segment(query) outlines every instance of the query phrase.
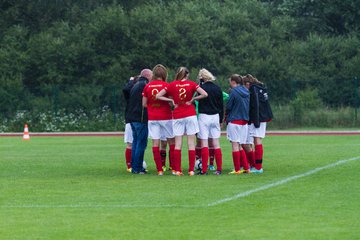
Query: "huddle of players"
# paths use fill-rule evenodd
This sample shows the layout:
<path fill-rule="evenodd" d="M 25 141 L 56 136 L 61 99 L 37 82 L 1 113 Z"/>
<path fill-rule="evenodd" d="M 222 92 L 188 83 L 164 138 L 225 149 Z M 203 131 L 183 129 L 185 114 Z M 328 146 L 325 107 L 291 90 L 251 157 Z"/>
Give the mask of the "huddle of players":
<path fill-rule="evenodd" d="M 232 153 L 234 168 L 229 174 L 256 173 L 262 173 L 262 159 L 263 153 L 262 140 L 265 136 L 266 123 L 272 119 L 272 112 L 269 104 L 267 90 L 263 84 L 251 75 L 241 76 L 234 73 L 229 80 L 231 90 L 230 94 L 223 93 L 220 87 L 214 83 L 215 78 L 207 69 L 200 69 L 198 76 L 199 85 L 189 79 L 189 70 L 183 66 L 178 69 L 174 81 L 167 83 L 168 73 L 166 68 L 159 63 L 152 70 L 146 69 L 142 70 L 138 80 L 131 78 L 123 90 L 127 105 L 125 117 L 126 118 L 125 141 L 127 145 L 125 155 L 128 171 L 137 174 L 143 174 L 147 171 L 142 167 L 144 153 L 147 143 L 147 138 L 152 139 L 152 150 L 158 175 L 163 175 L 166 169 L 165 164 L 166 150 L 161 149 L 161 139 L 166 139 L 169 146 L 169 161 L 172 174 L 179 176 L 183 175 L 181 164 L 181 152 L 183 140 L 183 136 L 187 136 L 189 166 L 188 171 L 188 176 L 208 174 L 208 165 L 209 153 L 213 154 L 215 159 L 217 168 L 214 174 L 218 175 L 222 174 L 222 153 L 220 145 L 221 126 L 224 115 L 227 126 L 227 137 L 232 145 Z M 195 165 L 196 155 L 201 156 L 202 162 L 202 169 L 195 174 Z M 224 100 L 228 97 L 224 113 Z M 198 105 L 198 117 L 195 106 L 195 101 Z M 195 137 L 199 143 L 195 149 Z"/>

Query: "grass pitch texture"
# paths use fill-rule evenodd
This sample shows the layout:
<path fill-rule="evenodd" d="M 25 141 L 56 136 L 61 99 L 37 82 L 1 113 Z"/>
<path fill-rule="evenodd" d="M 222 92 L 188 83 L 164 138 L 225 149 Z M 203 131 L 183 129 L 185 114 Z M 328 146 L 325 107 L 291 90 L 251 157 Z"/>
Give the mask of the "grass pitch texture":
<path fill-rule="evenodd" d="M 264 175 L 227 175 L 232 169 L 231 144 L 223 137 L 222 142 L 224 168 L 223 175 L 193 176 L 174 177 L 167 171 L 164 176 L 157 176 L 151 150 L 150 141 L 145 156 L 150 174 L 146 175 L 132 175 L 125 171 L 124 150 L 125 146 L 121 137 L 31 137 L 31 141 L 22 141 L 20 137 L 0 137 L 0 239 L 243 239 L 358 239 L 360 235 L 360 136 L 268 136 L 264 141 Z M 187 151 L 183 150 L 182 168 L 187 172 Z"/>

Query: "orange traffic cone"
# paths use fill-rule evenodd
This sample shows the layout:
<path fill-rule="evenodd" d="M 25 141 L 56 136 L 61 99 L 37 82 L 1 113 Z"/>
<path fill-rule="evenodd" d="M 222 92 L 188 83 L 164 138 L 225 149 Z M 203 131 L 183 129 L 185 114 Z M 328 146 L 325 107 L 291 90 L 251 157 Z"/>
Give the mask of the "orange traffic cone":
<path fill-rule="evenodd" d="M 29 131 L 28 130 L 28 126 L 29 125 L 25 124 L 24 129 L 23 138 L 21 139 L 26 140 L 30 140 Z"/>

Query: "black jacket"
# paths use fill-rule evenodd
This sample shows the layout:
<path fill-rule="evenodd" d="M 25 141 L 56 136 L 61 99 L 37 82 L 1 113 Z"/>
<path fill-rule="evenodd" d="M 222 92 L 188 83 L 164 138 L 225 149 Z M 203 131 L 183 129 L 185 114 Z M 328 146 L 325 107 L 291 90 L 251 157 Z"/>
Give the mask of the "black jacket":
<path fill-rule="evenodd" d="M 137 81 L 133 80 L 129 80 L 125 86 L 124 87 L 122 91 L 123 91 L 123 93 L 125 101 L 125 122 L 128 123 L 129 123 L 128 116 L 128 107 L 130 99 L 130 92 L 132 88 Z"/>
<path fill-rule="evenodd" d="M 147 78 L 141 77 L 139 79 L 130 90 L 129 101 L 129 103 L 127 109 L 126 116 L 129 123 L 134 122 L 142 122 L 144 123 L 148 121 L 147 107 L 146 109 L 142 105 L 142 93 L 145 86 L 148 82 Z"/>
<path fill-rule="evenodd" d="M 269 103 L 269 99 L 267 90 L 264 86 L 257 84 L 252 84 L 249 89 L 250 93 L 250 108 L 249 112 L 250 122 L 254 124 L 257 129 L 260 125 L 260 122 L 267 122 L 272 120 L 273 116 L 273 114 Z"/>
<path fill-rule="evenodd" d="M 222 123 L 224 114 L 224 112 L 223 97 L 221 88 L 217 85 L 210 81 L 204 82 L 206 83 L 201 84 L 201 88 L 202 88 L 207 92 L 208 96 L 209 97 L 199 100 L 198 111 L 198 113 L 201 113 L 210 115 L 219 114 L 220 119 L 220 123 Z"/>

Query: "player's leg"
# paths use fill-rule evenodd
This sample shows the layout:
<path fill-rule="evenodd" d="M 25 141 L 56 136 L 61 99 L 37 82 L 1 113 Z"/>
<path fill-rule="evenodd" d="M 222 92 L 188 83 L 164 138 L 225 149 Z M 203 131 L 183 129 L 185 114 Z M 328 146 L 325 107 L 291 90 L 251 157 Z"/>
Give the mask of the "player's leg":
<path fill-rule="evenodd" d="M 125 126 L 124 139 L 125 144 L 126 142 L 125 157 L 126 165 L 128 173 L 129 172 L 131 172 L 131 163 L 132 149 L 133 135 L 130 123 L 127 123 Z"/>
<path fill-rule="evenodd" d="M 219 175 L 222 173 L 222 150 L 221 150 L 219 138 L 212 138 L 212 141 L 214 149 L 214 156 L 216 163 L 217 168 L 214 174 Z"/>
<path fill-rule="evenodd" d="M 240 174 L 240 143 L 239 145 L 240 139 L 240 134 L 239 125 L 231 123 L 230 122 L 227 126 L 227 139 L 231 142 L 232 152 L 232 156 L 234 168 L 234 171 L 233 171 L 228 174 Z"/>
<path fill-rule="evenodd" d="M 189 167 L 188 172 L 190 176 L 194 175 L 195 174 L 194 171 L 196 157 L 194 156 L 196 155 L 195 150 L 195 136 L 199 131 L 199 127 L 198 120 L 196 116 L 193 116 L 185 118 L 185 134 L 187 135 L 188 153 L 189 163 Z"/>
<path fill-rule="evenodd" d="M 209 170 L 215 170 L 214 164 L 215 156 L 215 150 L 214 145 L 212 141 L 212 138 L 209 138 L 208 142 L 209 148 Z"/>
<path fill-rule="evenodd" d="M 173 122 L 173 131 L 175 138 L 174 157 L 174 162 L 173 166 L 174 166 L 173 174 L 178 175 L 178 176 L 182 175 L 181 162 L 181 156 L 182 142 L 182 138 L 185 132 L 185 124 L 184 119 L 174 119 Z"/>
<path fill-rule="evenodd" d="M 243 169 L 242 173 L 250 173 L 250 170 L 249 165 L 245 151 L 242 147 L 242 145 L 246 144 L 247 139 L 248 135 L 248 126 L 247 124 L 245 125 L 240 125 L 240 150 L 239 148 L 240 154 L 240 165 Z"/>
<path fill-rule="evenodd" d="M 262 162 L 263 164 L 263 148 L 262 139 L 265 138 L 266 132 L 266 122 L 261 122 L 260 125 L 260 127 L 255 129 L 254 136 L 255 154 L 255 169 L 253 169 L 253 172 L 256 173 L 263 173 Z"/>
<path fill-rule="evenodd" d="M 159 121 L 148 121 L 148 126 L 149 138 L 153 139 L 152 140 L 152 148 L 153 156 L 157 171 L 159 175 L 163 175 L 162 168 L 161 158 L 160 151 L 160 143 L 161 133 L 161 129 Z"/>

